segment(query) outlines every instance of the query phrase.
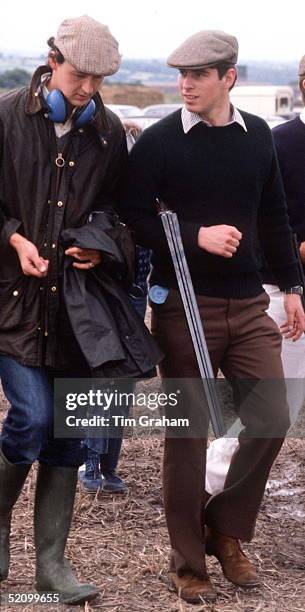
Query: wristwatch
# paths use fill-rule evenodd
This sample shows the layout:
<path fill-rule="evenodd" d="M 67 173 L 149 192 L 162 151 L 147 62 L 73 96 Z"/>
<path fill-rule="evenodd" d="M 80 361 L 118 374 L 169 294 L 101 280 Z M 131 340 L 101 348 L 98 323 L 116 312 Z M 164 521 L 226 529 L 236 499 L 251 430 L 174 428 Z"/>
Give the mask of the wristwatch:
<path fill-rule="evenodd" d="M 303 286 L 299 285 L 295 285 L 297 286 L 294 286 L 284 290 L 284 293 L 287 294 L 296 294 L 301 296 L 305 293 L 304 292 Z"/>

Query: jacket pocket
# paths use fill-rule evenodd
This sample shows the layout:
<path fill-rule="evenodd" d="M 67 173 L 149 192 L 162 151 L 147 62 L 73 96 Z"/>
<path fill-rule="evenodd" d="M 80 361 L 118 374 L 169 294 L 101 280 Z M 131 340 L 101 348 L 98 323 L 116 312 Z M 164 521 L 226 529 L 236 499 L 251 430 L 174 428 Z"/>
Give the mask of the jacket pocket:
<path fill-rule="evenodd" d="M 24 276 L 20 276 L 13 279 L 0 279 L 0 330 L 10 330 L 19 325 L 22 319 L 25 287 L 25 282 L 26 280 Z"/>

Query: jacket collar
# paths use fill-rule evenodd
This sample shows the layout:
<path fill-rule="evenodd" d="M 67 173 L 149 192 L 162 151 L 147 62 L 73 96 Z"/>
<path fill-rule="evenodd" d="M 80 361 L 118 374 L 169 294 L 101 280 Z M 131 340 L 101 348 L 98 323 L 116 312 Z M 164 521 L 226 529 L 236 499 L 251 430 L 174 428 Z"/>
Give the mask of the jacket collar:
<path fill-rule="evenodd" d="M 41 89 L 41 79 L 42 75 L 50 71 L 50 67 L 48 65 L 44 65 L 37 68 L 32 77 L 27 96 L 25 104 L 25 111 L 27 115 L 34 115 L 43 110 L 45 110 L 45 104 Z M 96 128 L 99 134 L 105 134 L 105 132 L 109 132 L 110 128 L 107 118 L 105 108 L 101 97 L 98 92 L 93 98 L 96 104 L 97 110 L 94 120 L 92 121 L 92 125 Z"/>

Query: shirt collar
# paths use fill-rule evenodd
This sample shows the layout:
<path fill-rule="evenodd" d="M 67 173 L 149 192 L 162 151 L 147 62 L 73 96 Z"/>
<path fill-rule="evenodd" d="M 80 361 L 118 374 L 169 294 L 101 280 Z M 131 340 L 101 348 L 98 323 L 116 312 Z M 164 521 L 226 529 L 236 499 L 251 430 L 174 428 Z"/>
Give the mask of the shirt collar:
<path fill-rule="evenodd" d="M 51 72 L 47 72 L 41 75 L 41 90 L 45 101 L 49 93 L 49 91 L 47 87 L 47 82 L 50 80 L 51 76 Z"/>
<path fill-rule="evenodd" d="M 187 110 L 185 106 L 181 109 L 181 117 L 183 128 L 185 134 L 189 132 L 194 126 L 201 122 L 202 122 L 209 127 L 213 126 L 200 117 L 197 113 L 193 113 Z M 247 128 L 244 120 L 240 112 L 231 104 L 231 112 L 232 110 L 231 120 L 225 125 L 230 125 L 234 123 L 238 123 L 247 133 Z"/>
<path fill-rule="evenodd" d="M 305 108 L 301 111 L 300 115 L 300 119 L 305 125 Z"/>

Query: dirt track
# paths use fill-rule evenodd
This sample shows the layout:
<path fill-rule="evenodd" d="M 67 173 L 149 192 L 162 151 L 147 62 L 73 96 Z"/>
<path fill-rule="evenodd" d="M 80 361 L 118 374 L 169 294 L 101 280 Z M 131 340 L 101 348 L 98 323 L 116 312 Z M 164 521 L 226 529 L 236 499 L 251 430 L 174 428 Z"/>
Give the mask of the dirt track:
<path fill-rule="evenodd" d="M 68 555 L 77 568 L 81 579 L 94 581 L 101 589 L 103 596 L 85 610 L 103 610 L 109 612 L 139 612 L 145 610 L 153 612 L 174 611 L 178 612 L 210 610 L 217 612 L 258 612 L 262 611 L 283 612 L 305 611 L 305 548 L 304 535 L 305 513 L 305 441 L 288 439 L 274 467 L 259 519 L 255 540 L 244 547 L 259 568 L 263 586 L 251 591 L 244 591 L 236 588 L 224 579 L 216 560 L 208 559 L 208 567 L 219 596 L 215 607 L 186 605 L 166 588 L 166 575 L 169 546 L 162 506 L 160 470 L 162 450 L 162 442 L 156 438 L 138 438 L 126 441 L 119 471 L 127 481 L 130 489 L 127 496 L 114 496 L 103 494 L 94 497 L 78 490 L 74 522 L 69 540 Z M 8 581 L 2 583 L 2 592 L 33 592 L 34 558 L 32 531 L 32 505 L 35 480 L 35 469 L 33 469 L 21 498 L 17 504 L 13 523 L 11 572 Z M 32 610 L 37 612 L 71 610 L 75 607 L 48 605 L 1 606 L 4 611 Z"/>

